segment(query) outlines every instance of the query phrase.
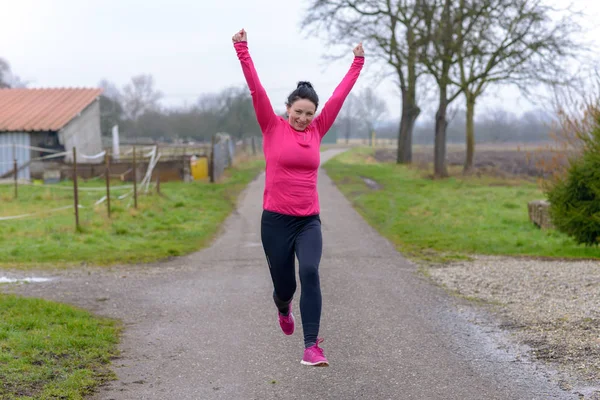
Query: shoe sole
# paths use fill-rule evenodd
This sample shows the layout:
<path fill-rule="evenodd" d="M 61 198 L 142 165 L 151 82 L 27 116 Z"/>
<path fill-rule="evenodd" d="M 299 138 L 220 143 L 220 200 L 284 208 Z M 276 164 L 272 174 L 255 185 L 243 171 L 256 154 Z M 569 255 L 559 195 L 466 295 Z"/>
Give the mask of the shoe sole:
<path fill-rule="evenodd" d="M 301 363 L 302 365 L 320 367 L 328 367 L 330 363 L 326 362 L 322 362 L 312 363 L 302 360 Z"/>

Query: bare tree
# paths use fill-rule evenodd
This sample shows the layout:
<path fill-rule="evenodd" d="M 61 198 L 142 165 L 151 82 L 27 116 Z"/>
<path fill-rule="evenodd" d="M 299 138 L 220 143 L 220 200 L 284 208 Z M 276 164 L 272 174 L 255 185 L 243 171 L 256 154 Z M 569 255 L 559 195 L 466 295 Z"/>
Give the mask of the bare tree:
<path fill-rule="evenodd" d="M 216 93 L 205 93 L 198 98 L 196 103 L 196 107 L 199 111 L 204 112 L 214 111 L 216 109 L 221 107 L 220 100 L 220 95 Z"/>
<path fill-rule="evenodd" d="M 469 35 L 461 38 L 462 48 L 458 54 L 457 73 L 452 82 L 464 92 L 466 103 L 466 157 L 464 167 L 466 173 L 472 168 L 475 148 L 474 116 L 476 102 L 490 84 L 502 82 L 516 84 L 524 94 L 529 92 L 529 88 L 541 82 L 557 84 L 568 82 L 569 74 L 565 67 L 569 64 L 569 60 L 583 46 L 574 40 L 574 34 L 580 31 L 580 26 L 574 21 L 572 13 L 567 13 L 557 20 L 553 16 L 555 9 L 544 4 L 542 0 L 478 0 L 475 4 L 478 9 L 472 11 L 484 13 L 485 17 L 476 22 Z M 465 8 L 465 0 L 460 0 L 460 6 Z M 461 34 L 462 29 L 457 32 Z"/>
<path fill-rule="evenodd" d="M 387 112 L 387 106 L 384 100 L 378 96 L 370 87 L 369 87 L 362 90 L 358 96 L 360 107 L 359 116 L 363 120 L 366 127 L 366 133 L 369 139 L 369 143 L 372 144 L 372 134 L 375 130 L 375 126 L 379 121 Z"/>
<path fill-rule="evenodd" d="M 169 129 L 174 137 L 183 138 L 192 138 L 201 141 L 210 141 L 211 135 L 219 131 L 216 116 L 213 114 L 201 111 L 198 109 L 190 109 L 184 110 L 180 109 L 169 112 Z"/>
<path fill-rule="evenodd" d="M 139 75 L 132 77 L 131 82 L 123 88 L 122 97 L 122 104 L 126 114 L 133 121 L 137 120 L 141 115 L 148 111 L 154 111 L 159 109 L 159 100 L 163 97 L 162 93 L 154 88 L 154 80 L 152 75 Z"/>
<path fill-rule="evenodd" d="M 452 88 L 450 78 L 451 67 L 456 61 L 455 57 L 461 46 L 455 35 L 457 18 L 453 15 L 455 10 L 452 6 L 452 0 L 423 0 L 421 9 L 423 22 L 421 26 L 422 34 L 428 38 L 427 50 L 422 53 L 420 61 L 424 64 L 431 76 L 435 79 L 439 92 L 438 106 L 435 121 L 434 156 L 434 177 L 448 177 L 446 162 L 446 148 L 447 110 L 450 103 L 460 95 L 460 91 L 449 92 Z"/>
<path fill-rule="evenodd" d="M 247 88 L 241 87 L 232 87 L 224 90 L 220 96 L 220 118 L 222 130 L 237 138 L 240 138 L 246 135 L 260 135 L 260 128 L 257 122 L 250 94 Z"/>
<path fill-rule="evenodd" d="M 402 99 L 401 121 L 399 125 L 397 159 L 397 163 L 410 163 L 412 159 L 412 137 L 415 122 L 421 111 L 417 104 L 417 79 L 422 72 L 419 68 L 418 57 L 419 50 L 424 44 L 417 29 L 420 19 L 419 5 L 422 0 L 311 0 L 302 24 L 302 28 L 313 28 L 308 31 L 312 34 L 328 33 L 328 43 L 335 45 L 353 46 L 357 41 L 363 41 L 368 52 L 389 66 L 393 74 L 397 77 Z"/>
<path fill-rule="evenodd" d="M 122 122 L 125 117 L 124 109 L 121 103 L 121 95 L 117 87 L 111 82 L 103 78 L 98 85 L 103 91 L 100 97 L 100 111 L 101 131 L 103 135 L 110 136 L 112 131 L 113 126 L 117 125 Z"/>
<path fill-rule="evenodd" d="M 8 82 L 10 73 L 11 73 L 10 68 L 10 66 L 7 61 L 1 58 L 0 59 L 0 88 L 10 88 L 10 86 Z"/>
<path fill-rule="evenodd" d="M 342 132 L 347 144 L 352 136 L 356 129 L 362 122 L 360 118 L 358 117 L 361 107 L 357 94 L 351 92 L 345 101 L 339 114 L 338 120 L 336 124 L 338 130 Z"/>
<path fill-rule="evenodd" d="M 250 135 L 260 135 L 260 128 L 257 123 L 251 97 L 247 87 L 228 87 L 218 93 L 208 93 L 201 96 L 196 103 L 196 109 L 205 119 L 204 125 L 209 124 L 214 127 L 212 134 L 217 133 L 217 131 L 226 132 L 237 138 Z"/>
<path fill-rule="evenodd" d="M 12 72 L 10 65 L 6 59 L 0 58 L 0 88 L 23 88 L 27 86 L 28 82 L 24 81 Z"/>
<path fill-rule="evenodd" d="M 114 83 L 107 80 L 108 79 L 103 79 L 98 83 L 98 87 L 102 89 L 103 91 L 102 95 L 113 100 L 120 101 L 122 100 L 122 95 L 118 88 Z"/>
<path fill-rule="evenodd" d="M 446 161 L 446 131 L 448 124 L 447 114 L 449 105 L 464 92 L 463 86 L 455 85 L 453 78 L 453 72 L 461 57 L 468 58 L 471 54 L 466 52 L 465 43 L 480 24 L 489 23 L 484 5 L 487 0 L 475 0 L 467 2 L 467 0 L 421 0 L 419 9 L 422 13 L 420 29 L 420 35 L 424 37 L 427 42 L 427 48 L 421 55 L 421 61 L 437 84 L 439 97 L 435 123 L 434 154 L 434 177 L 443 178 L 448 176 Z"/>

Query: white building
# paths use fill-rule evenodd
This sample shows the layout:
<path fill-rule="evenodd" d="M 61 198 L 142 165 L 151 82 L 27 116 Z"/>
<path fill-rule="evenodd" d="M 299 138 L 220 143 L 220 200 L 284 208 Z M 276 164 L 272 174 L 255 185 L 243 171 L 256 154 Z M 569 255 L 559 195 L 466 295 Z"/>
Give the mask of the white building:
<path fill-rule="evenodd" d="M 4 178 L 12 175 L 14 158 L 16 157 L 19 168 L 19 178 L 28 179 L 41 176 L 47 163 L 59 161 L 72 162 L 71 151 L 75 146 L 79 155 L 95 155 L 102 152 L 99 98 L 103 90 L 92 88 L 58 88 L 40 89 L 17 88 L 13 89 L 0 89 L 0 178 Z M 34 160 L 38 158 L 65 151 L 69 153 L 58 159 Z M 77 162 L 96 163 L 104 162 L 101 157 L 86 159 L 78 158 Z"/>

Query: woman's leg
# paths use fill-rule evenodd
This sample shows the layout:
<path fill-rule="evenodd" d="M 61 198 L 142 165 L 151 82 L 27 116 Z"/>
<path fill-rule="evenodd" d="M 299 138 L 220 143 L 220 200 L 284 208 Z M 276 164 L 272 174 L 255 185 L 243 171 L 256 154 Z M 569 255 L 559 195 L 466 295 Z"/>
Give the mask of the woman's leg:
<path fill-rule="evenodd" d="M 299 273 L 301 284 L 301 292 L 300 307 L 303 325 L 305 348 L 316 345 L 319 331 L 322 304 L 322 300 L 320 287 L 319 266 L 322 254 L 322 235 L 320 218 L 316 216 L 306 223 L 296 238 L 295 248 L 299 263 Z"/>
<path fill-rule="evenodd" d="M 296 290 L 294 243 L 295 233 L 293 230 L 292 217 L 265 211 L 262 213 L 261 226 L 261 238 L 274 288 L 273 297 L 276 305 L 280 313 L 284 315 L 288 315 L 289 305 Z"/>

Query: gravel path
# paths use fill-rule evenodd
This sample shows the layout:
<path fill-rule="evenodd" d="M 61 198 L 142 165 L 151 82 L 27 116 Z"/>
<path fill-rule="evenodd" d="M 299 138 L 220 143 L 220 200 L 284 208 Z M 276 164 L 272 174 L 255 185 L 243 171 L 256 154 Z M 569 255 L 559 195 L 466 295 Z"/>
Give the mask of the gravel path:
<path fill-rule="evenodd" d="M 95 268 L 39 273 L 57 278 L 47 283 L 2 286 L 2 290 L 66 302 L 84 307 L 98 314 L 121 319 L 125 329 L 121 347 L 122 356 L 113 363 L 119 379 L 101 388 L 93 398 L 97 400 L 148 399 L 371 399 L 503 399 L 579 399 L 573 391 L 560 389 L 554 373 L 538 365 L 522 361 L 499 331 L 473 323 L 476 316 L 464 300 L 450 296 L 417 273 L 417 267 L 406 260 L 359 216 L 323 172 L 320 179 L 324 245 L 321 275 L 324 304 L 321 335 L 326 339 L 323 346 L 331 364 L 330 368 L 311 368 L 300 365 L 302 350 L 301 328 L 291 337 L 284 336 L 278 328 L 268 272 L 260 243 L 259 228 L 263 182 L 262 176 L 248 187 L 235 213 L 227 220 L 223 232 L 208 249 L 164 263 L 103 269 Z M 337 153 L 332 149 L 323 154 L 324 160 Z"/>
<path fill-rule="evenodd" d="M 555 261 L 497 257 L 477 257 L 474 261 L 453 263 L 447 266 L 439 266 L 428 269 L 429 274 L 434 280 L 454 293 L 483 301 L 491 312 L 498 316 L 499 326 L 510 331 L 517 342 L 531 347 L 534 358 L 548 363 L 562 372 L 561 385 L 568 389 L 575 389 L 587 398 L 600 399 L 600 263 L 596 261 Z"/>

